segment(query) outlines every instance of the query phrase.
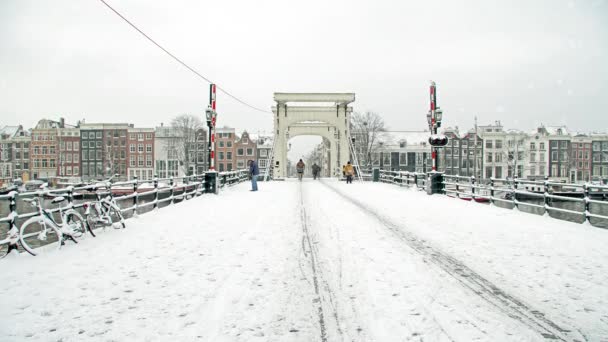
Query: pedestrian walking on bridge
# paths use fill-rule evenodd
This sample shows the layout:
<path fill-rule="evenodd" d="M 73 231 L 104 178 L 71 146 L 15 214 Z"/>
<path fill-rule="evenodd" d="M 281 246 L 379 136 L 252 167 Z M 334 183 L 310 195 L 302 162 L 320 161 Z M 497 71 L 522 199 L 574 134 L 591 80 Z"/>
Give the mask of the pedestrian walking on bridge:
<path fill-rule="evenodd" d="M 252 189 L 249 191 L 258 191 L 257 182 L 257 178 L 259 174 L 259 169 L 257 164 L 255 160 L 250 160 L 248 161 L 249 169 L 249 173 L 250 173 Z"/>
<path fill-rule="evenodd" d="M 354 169 L 353 166 L 349 160 L 348 162 L 344 168 L 344 172 L 346 176 L 346 183 L 349 184 L 349 183 L 352 184 L 353 177 L 354 173 Z"/>
<path fill-rule="evenodd" d="M 305 165 L 301 158 L 297 164 L 296 163 L 296 167 L 297 175 L 299 180 L 302 181 L 302 179 L 304 171 Z"/>
<path fill-rule="evenodd" d="M 312 167 L 313 179 L 315 179 L 316 180 L 319 176 L 320 170 L 321 168 L 315 162 Z"/>

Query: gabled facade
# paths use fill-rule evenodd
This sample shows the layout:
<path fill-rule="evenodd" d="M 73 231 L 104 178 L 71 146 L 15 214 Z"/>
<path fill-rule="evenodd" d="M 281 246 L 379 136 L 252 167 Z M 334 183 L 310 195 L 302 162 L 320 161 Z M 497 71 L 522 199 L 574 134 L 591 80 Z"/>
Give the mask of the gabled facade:
<path fill-rule="evenodd" d="M 236 166 L 235 170 L 241 170 L 247 168 L 247 160 L 255 160 L 257 155 L 257 146 L 256 142 L 251 139 L 248 132 L 244 131 L 238 139 L 234 143 L 235 158 Z"/>
<path fill-rule="evenodd" d="M 29 180 L 30 176 L 30 153 L 31 133 L 20 126 L 5 126 L 0 129 L 0 182 L 3 184 L 12 182 L 15 179 L 20 179 L 25 182 Z"/>

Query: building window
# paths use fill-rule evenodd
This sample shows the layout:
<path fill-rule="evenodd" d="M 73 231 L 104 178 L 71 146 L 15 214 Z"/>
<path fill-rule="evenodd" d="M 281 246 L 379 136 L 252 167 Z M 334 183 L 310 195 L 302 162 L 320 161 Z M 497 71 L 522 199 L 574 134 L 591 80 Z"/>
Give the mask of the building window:
<path fill-rule="evenodd" d="M 502 167 L 498 166 L 496 167 L 495 168 L 495 178 L 502 178 Z"/>
<path fill-rule="evenodd" d="M 530 144 L 530 148 L 531 150 L 535 150 L 536 149 L 535 144 L 535 142 L 531 142 Z"/>
<path fill-rule="evenodd" d="M 219 141 L 218 145 L 219 145 L 220 148 L 223 148 L 224 146 L 224 141 Z"/>
<path fill-rule="evenodd" d="M 244 154 L 244 150 L 243 148 L 239 148 L 238 150 L 237 148 L 237 156 L 243 156 Z"/>
<path fill-rule="evenodd" d="M 66 143 L 66 148 L 68 151 L 72 151 L 72 143 L 73 142 L 69 141 L 67 142 Z"/>
<path fill-rule="evenodd" d="M 146 144 L 146 153 L 152 153 L 152 145 L 150 144 Z"/>
<path fill-rule="evenodd" d="M 237 168 L 239 169 L 243 169 L 244 167 L 244 160 L 238 160 L 237 163 Z"/>
<path fill-rule="evenodd" d="M 136 156 L 134 155 L 130 155 L 130 167 L 135 167 L 136 165 Z"/>
<path fill-rule="evenodd" d="M 60 149 L 61 151 L 65 150 L 65 143 L 64 141 L 60 141 Z"/>
<path fill-rule="evenodd" d="M 229 140 L 226 144 L 227 147 L 230 148 L 232 147 L 232 142 L 230 141 Z"/>
<path fill-rule="evenodd" d="M 251 148 L 247 148 L 247 156 L 253 156 L 253 149 Z"/>
<path fill-rule="evenodd" d="M 146 140 L 152 140 L 152 133 L 146 133 Z"/>
<path fill-rule="evenodd" d="M 487 162 L 491 163 L 492 161 L 492 153 L 487 153 L 487 155 L 486 162 Z"/>
<path fill-rule="evenodd" d="M 232 163 L 227 163 L 227 171 L 232 171 Z"/>
<path fill-rule="evenodd" d="M 259 155 L 260 157 L 264 157 L 264 158 L 268 156 L 268 150 L 266 149 L 260 149 L 259 151 Z"/>
<path fill-rule="evenodd" d="M 143 167 L 144 165 L 144 157 L 143 155 L 139 155 L 138 158 L 138 167 Z"/>
<path fill-rule="evenodd" d="M 226 159 L 228 160 L 232 160 L 232 152 L 226 152 Z"/>
<path fill-rule="evenodd" d="M 248 139 L 249 138 L 245 137 L 242 139 L 242 143 L 244 144 L 248 144 Z"/>
<path fill-rule="evenodd" d="M 137 136 L 138 141 L 143 141 L 144 139 L 144 134 L 142 133 L 138 133 Z"/>
<path fill-rule="evenodd" d="M 146 154 L 146 166 L 148 167 L 152 167 L 153 163 L 152 159 L 152 155 L 148 154 L 147 156 Z"/>

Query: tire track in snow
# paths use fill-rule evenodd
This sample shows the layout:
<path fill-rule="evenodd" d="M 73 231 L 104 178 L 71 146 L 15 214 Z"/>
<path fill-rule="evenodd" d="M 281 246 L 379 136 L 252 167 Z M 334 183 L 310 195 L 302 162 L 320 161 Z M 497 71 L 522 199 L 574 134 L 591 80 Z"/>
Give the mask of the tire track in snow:
<path fill-rule="evenodd" d="M 487 279 L 483 277 L 454 257 L 430 245 L 426 242 L 379 213 L 371 209 L 364 204 L 346 195 L 339 190 L 322 181 L 320 182 L 336 193 L 379 221 L 397 237 L 422 256 L 427 258 L 451 276 L 465 287 L 476 294 L 511 318 L 518 321 L 536 331 L 546 340 L 573 341 L 585 340 L 584 336 L 571 336 L 571 330 L 563 328 L 548 318 L 541 312 L 530 307 L 520 300 L 502 290 Z"/>
<path fill-rule="evenodd" d="M 325 317 L 323 306 L 322 297 L 320 292 L 319 279 L 317 272 L 317 262 L 316 253 L 311 242 L 310 235 L 307 223 L 307 218 L 303 200 L 302 189 L 302 183 L 299 184 L 300 202 L 300 215 L 304 237 L 303 235 L 303 250 L 305 255 L 310 256 L 310 262 L 312 274 L 312 281 L 316 297 L 315 300 L 317 307 L 318 318 L 320 329 L 320 337 L 322 342 L 327 342 L 327 337 Z M 309 252 L 306 251 L 305 247 L 308 247 Z"/>

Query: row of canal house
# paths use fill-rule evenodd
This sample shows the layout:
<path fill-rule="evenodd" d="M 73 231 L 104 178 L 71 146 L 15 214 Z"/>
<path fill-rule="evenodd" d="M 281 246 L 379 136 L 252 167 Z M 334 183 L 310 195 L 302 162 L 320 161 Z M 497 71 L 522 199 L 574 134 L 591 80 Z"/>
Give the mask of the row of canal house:
<path fill-rule="evenodd" d="M 438 160 L 438 169 L 449 175 L 474 176 L 478 179 L 501 178 L 522 178 L 534 180 L 545 179 L 562 182 L 608 182 L 608 135 L 595 133 L 587 134 L 569 132 L 565 126 L 548 126 L 542 125 L 533 131 L 528 133 L 517 130 L 506 130 L 498 121 L 490 125 L 482 125 L 461 133 L 457 127 L 447 128 L 441 132 L 448 137 L 448 145 L 439 149 Z M 372 166 L 387 170 L 426 172 L 431 170 L 431 148 L 428 143 L 429 131 L 416 132 L 387 131 L 379 134 L 378 142 L 372 157 Z M 365 155 L 359 158 L 365 161 Z M 364 163 L 361 167 L 370 167 Z M 357 146 L 355 141 L 355 149 L 360 150 Z"/>

